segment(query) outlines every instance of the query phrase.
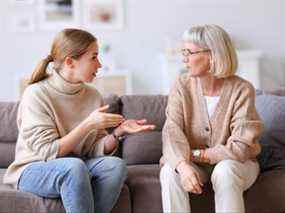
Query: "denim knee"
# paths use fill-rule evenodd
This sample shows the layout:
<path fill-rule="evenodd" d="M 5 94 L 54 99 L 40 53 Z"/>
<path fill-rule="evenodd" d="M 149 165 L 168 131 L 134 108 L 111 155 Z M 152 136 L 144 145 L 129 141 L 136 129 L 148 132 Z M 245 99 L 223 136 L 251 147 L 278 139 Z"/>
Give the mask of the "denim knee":
<path fill-rule="evenodd" d="M 125 180 L 127 175 L 127 169 L 125 161 L 118 157 L 107 157 L 105 160 L 106 165 L 113 167 L 113 169 L 109 171 L 110 175 L 111 175 L 117 178 L 119 177 L 120 179 Z"/>
<path fill-rule="evenodd" d="M 127 175 L 127 169 L 125 161 L 122 159 L 117 157 L 113 157 L 113 162 L 115 165 L 115 169 L 114 173 L 116 173 L 117 175 L 121 174 L 119 175 L 125 179 Z"/>
<path fill-rule="evenodd" d="M 66 175 L 64 176 L 68 176 L 70 178 L 74 179 L 74 178 L 79 180 L 77 181 L 85 181 L 83 177 L 90 179 L 90 176 L 89 171 L 86 165 L 83 160 L 82 160 L 78 158 L 68 158 L 65 164 L 64 164 L 66 171 Z"/>

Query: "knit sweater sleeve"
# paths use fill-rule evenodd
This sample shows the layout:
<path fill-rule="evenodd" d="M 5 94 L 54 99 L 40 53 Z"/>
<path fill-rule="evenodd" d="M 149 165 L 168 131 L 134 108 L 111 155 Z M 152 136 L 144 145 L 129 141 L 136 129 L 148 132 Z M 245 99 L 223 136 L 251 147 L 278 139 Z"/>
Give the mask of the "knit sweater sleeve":
<path fill-rule="evenodd" d="M 92 145 L 91 148 L 88 153 L 88 157 L 92 158 L 93 157 L 103 156 L 104 154 L 104 148 L 105 138 L 108 134 L 106 130 L 98 130 L 96 137 L 96 139 L 94 140 Z"/>
<path fill-rule="evenodd" d="M 172 167 L 175 169 L 180 162 L 183 161 L 189 162 L 190 150 L 190 146 L 187 139 L 184 131 L 185 127 L 184 118 L 185 117 L 184 112 L 185 107 L 183 103 L 184 96 L 183 87 L 180 77 L 175 82 L 172 88 L 168 97 L 168 104 L 166 110 L 166 121 L 162 131 L 163 149 L 163 155 L 164 161 L 168 163 Z"/>
<path fill-rule="evenodd" d="M 34 154 L 41 156 L 43 160 L 51 160 L 56 158 L 59 148 L 59 144 L 58 142 L 59 138 L 59 134 L 56 127 L 55 123 L 49 110 L 41 96 L 41 94 L 38 88 L 30 87 L 32 88 L 27 88 L 24 94 L 19 108 L 18 117 L 19 136 L 25 141 L 27 145 Z"/>
<path fill-rule="evenodd" d="M 237 98 L 234 104 L 232 115 L 229 126 L 231 134 L 227 141 L 225 145 L 218 144 L 214 147 L 206 149 L 206 155 L 209 159 L 211 164 L 215 164 L 222 160 L 229 159 L 237 160 L 243 162 L 249 159 L 254 158 L 258 155 L 261 150 L 258 140 L 261 134 L 263 128 L 263 124 L 259 117 L 255 107 L 255 95 L 254 88 L 248 83 L 247 86 L 242 88 L 237 96 Z"/>
<path fill-rule="evenodd" d="M 109 136 L 108 132 L 104 129 L 100 130 L 98 130 L 97 133 L 95 140 L 92 145 L 90 150 L 89 151 L 88 156 L 91 157 L 103 156 L 104 154 L 104 148 L 105 140 L 108 140 L 108 136 Z M 100 100 L 100 107 L 104 106 L 105 104 L 102 96 L 98 93 L 98 97 Z M 109 155 L 113 155 L 116 152 L 117 148 L 113 150 Z"/>

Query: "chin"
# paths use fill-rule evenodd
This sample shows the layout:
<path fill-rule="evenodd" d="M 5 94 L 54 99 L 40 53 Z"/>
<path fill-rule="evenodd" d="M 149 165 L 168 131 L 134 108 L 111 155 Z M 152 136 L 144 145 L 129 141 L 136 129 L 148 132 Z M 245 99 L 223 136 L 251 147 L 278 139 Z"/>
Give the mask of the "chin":
<path fill-rule="evenodd" d="M 92 83 L 94 81 L 95 77 L 91 77 L 93 78 L 85 79 L 84 82 L 87 83 Z"/>
<path fill-rule="evenodd" d="M 195 72 L 188 71 L 188 74 L 192 77 L 199 77 L 201 75 L 199 73 L 195 73 Z"/>
<path fill-rule="evenodd" d="M 192 71 L 188 69 L 188 74 L 192 77 L 200 77 L 205 75 L 206 73 L 203 71 L 198 71 L 200 70 L 194 71 L 192 69 Z"/>

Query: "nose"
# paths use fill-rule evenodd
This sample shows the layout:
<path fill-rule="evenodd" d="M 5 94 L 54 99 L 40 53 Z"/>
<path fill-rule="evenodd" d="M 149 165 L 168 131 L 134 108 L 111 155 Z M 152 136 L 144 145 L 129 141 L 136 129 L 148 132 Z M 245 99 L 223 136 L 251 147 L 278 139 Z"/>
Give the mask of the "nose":
<path fill-rule="evenodd" d="M 98 59 L 98 65 L 97 63 L 98 68 L 102 68 L 102 65 L 100 61 Z"/>

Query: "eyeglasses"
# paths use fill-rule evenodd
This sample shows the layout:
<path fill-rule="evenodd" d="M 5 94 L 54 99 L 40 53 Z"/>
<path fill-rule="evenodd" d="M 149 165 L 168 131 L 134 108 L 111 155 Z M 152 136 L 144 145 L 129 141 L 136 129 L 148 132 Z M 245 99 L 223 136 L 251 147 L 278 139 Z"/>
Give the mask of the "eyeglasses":
<path fill-rule="evenodd" d="M 204 52 L 208 52 L 211 51 L 207 49 L 193 52 L 189 49 L 182 49 L 181 52 L 183 56 L 187 56 L 197 54 Z"/>

